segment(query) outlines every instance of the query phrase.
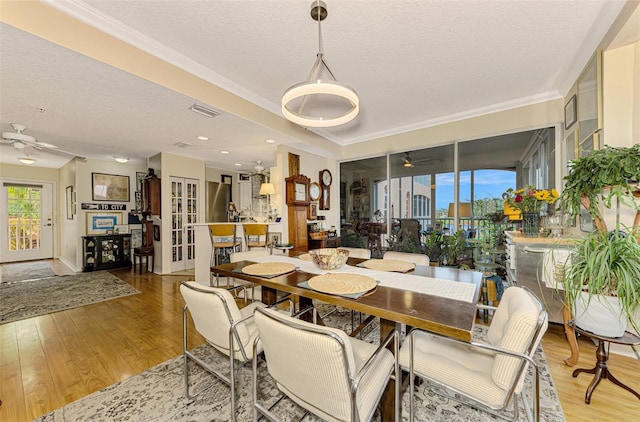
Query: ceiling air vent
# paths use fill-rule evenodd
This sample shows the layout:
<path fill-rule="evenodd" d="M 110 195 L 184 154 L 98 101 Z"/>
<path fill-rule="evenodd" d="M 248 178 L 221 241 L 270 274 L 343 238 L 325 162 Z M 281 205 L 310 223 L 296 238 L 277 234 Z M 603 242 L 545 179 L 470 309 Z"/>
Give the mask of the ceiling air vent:
<path fill-rule="evenodd" d="M 211 118 L 215 117 L 221 113 L 217 111 L 198 104 L 195 104 L 190 107 L 190 110 L 200 114 Z"/>
<path fill-rule="evenodd" d="M 174 144 L 174 146 L 176 146 L 180 148 L 185 148 L 193 146 L 193 144 L 187 142 L 181 141 Z"/>

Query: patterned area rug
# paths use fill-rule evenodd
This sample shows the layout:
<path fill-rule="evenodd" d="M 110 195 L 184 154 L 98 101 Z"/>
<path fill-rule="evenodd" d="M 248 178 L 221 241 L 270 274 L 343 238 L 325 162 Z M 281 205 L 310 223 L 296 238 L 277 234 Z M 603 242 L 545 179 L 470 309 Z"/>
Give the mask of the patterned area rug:
<path fill-rule="evenodd" d="M 12 322 L 19 320 L 69 309 L 116 298 L 141 293 L 139 291 L 115 276 L 105 271 L 85 273 L 9 284 L 5 283 L 0 284 L 0 324 Z"/>
<path fill-rule="evenodd" d="M 184 393 L 182 355 L 47 414 L 36 420 L 40 422 L 68 422 L 80 420 L 139 421 L 177 422 L 184 421 L 226 421 L 230 419 L 230 403 L 229 388 L 196 365 L 190 364 L 194 391 L 208 385 L 213 386 L 192 400 L 187 399 Z M 417 421 L 455 421 L 464 422 L 501 420 L 488 414 L 438 396 L 423 383 L 417 389 Z M 565 421 L 564 415 L 543 352 L 540 348 L 534 357 L 541 368 L 541 421 Z M 252 408 L 251 365 L 245 365 L 238 370 L 237 383 L 237 421 L 252 421 Z M 275 383 L 268 375 L 265 362 L 261 358 L 259 362 L 260 402 L 269 405 L 275 402 L 279 396 Z M 196 349 L 196 354 L 223 372 L 228 367 L 228 359 L 207 344 Z M 275 413 L 284 421 L 299 420 L 304 413 L 301 408 L 286 398 L 275 407 Z M 340 310 L 326 319 L 329 326 L 350 327 L 350 311 Z M 403 421 L 408 421 L 409 391 L 403 395 Z M 378 328 L 374 325 L 365 336 L 365 340 L 372 341 L 377 337 Z M 320 421 L 315 416 L 308 416 L 305 420 Z M 527 420 L 522 408 L 519 420 Z M 381 421 L 377 411 L 373 421 Z M 480 336 L 484 329 L 478 328 L 477 332 Z"/>
<path fill-rule="evenodd" d="M 12 264 L 3 264 L 0 269 L 1 273 L 0 278 L 0 283 L 12 283 L 29 280 L 33 280 L 56 276 L 56 273 L 52 269 L 49 263 L 45 261 L 38 261 L 34 262 L 27 262 Z"/>

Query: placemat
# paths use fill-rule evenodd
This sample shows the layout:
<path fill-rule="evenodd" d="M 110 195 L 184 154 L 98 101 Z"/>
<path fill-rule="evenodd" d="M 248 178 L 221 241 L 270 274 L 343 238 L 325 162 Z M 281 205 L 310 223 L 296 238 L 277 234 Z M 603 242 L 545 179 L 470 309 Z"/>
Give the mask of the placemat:
<path fill-rule="evenodd" d="M 265 277 L 272 277 L 284 274 L 296 270 L 296 265 L 291 263 L 281 262 L 262 262 L 264 263 L 251 264 L 246 266 L 242 268 L 242 272 L 246 274 L 251 275 Z"/>
<path fill-rule="evenodd" d="M 377 286 L 376 280 L 370 277 L 358 274 L 348 273 L 328 273 L 322 275 L 316 276 L 308 280 L 309 287 L 315 290 L 325 293 L 338 295 L 357 294 L 363 294 L 371 290 Z"/>
<path fill-rule="evenodd" d="M 410 271 L 415 269 L 415 264 L 409 262 L 397 260 L 389 259 L 371 259 L 361 263 L 362 266 L 369 269 L 382 271 L 399 272 L 405 272 Z"/>

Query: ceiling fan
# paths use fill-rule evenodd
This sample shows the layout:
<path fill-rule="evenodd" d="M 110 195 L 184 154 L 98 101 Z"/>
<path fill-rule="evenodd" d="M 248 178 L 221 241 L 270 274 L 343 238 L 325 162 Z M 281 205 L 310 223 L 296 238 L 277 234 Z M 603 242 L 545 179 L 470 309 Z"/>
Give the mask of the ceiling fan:
<path fill-rule="evenodd" d="M 29 158 L 29 154 L 27 148 L 30 148 L 35 150 L 66 154 L 83 160 L 86 158 L 78 156 L 74 153 L 69 152 L 59 149 L 58 146 L 48 143 L 39 141 L 33 136 L 25 134 L 26 127 L 20 124 L 12 123 L 11 125 L 14 131 L 15 132 L 2 132 L 1 144 L 9 144 L 18 150 L 24 151 L 26 161 L 36 162 L 31 158 Z M 21 157 L 21 161 L 25 162 Z"/>
<path fill-rule="evenodd" d="M 256 160 L 256 166 L 254 166 L 254 170 L 251 174 L 251 176 L 256 175 L 267 176 L 267 178 L 270 174 L 269 173 L 262 164 L 262 160 L 258 160 L 257 162 Z"/>
<path fill-rule="evenodd" d="M 402 165 L 407 168 L 413 168 L 416 164 L 425 163 L 423 164 L 428 164 L 434 161 L 435 161 L 435 159 L 430 157 L 417 159 L 412 159 L 410 155 L 410 152 L 406 152 L 404 157 L 402 159 Z M 442 161 L 438 159 L 437 161 Z"/>

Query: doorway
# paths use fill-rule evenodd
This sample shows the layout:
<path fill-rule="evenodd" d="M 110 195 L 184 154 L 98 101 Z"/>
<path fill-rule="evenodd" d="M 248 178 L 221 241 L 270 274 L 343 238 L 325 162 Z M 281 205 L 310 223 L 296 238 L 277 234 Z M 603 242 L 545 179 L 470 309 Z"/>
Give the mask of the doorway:
<path fill-rule="evenodd" d="M 53 185 L 49 183 L 39 183 L 12 181 L 3 181 L 0 202 L 1 215 L 0 220 L 0 262 L 15 262 L 20 261 L 53 258 Z"/>
<path fill-rule="evenodd" d="M 195 229 L 191 224 L 198 223 L 199 197 L 199 181 L 195 179 L 191 179 L 176 177 L 170 177 L 171 187 L 171 272 L 181 271 L 195 267 Z"/>

